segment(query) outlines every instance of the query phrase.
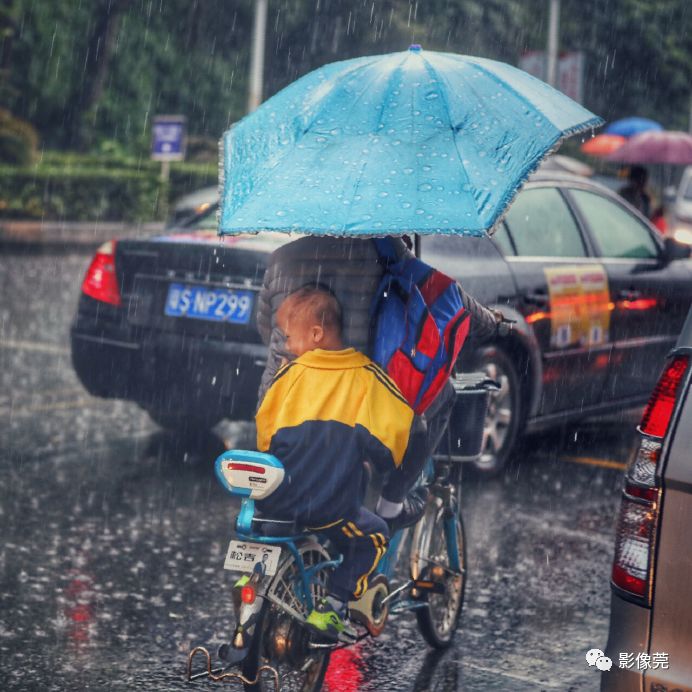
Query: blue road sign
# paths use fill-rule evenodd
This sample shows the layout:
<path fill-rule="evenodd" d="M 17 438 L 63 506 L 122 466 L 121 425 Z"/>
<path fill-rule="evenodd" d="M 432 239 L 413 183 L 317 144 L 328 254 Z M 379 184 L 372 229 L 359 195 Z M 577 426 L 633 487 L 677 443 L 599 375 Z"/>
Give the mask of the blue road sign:
<path fill-rule="evenodd" d="M 178 115 L 172 115 L 170 116 L 157 116 L 153 119 L 152 132 L 152 147 L 151 156 L 152 160 L 166 161 L 183 160 L 185 156 L 185 133 L 186 117 Z"/>

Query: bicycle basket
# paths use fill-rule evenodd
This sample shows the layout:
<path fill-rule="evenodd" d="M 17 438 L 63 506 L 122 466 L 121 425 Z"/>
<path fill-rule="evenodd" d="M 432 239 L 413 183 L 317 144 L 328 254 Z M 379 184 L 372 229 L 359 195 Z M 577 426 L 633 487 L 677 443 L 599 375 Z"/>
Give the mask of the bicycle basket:
<path fill-rule="evenodd" d="M 451 380 L 455 391 L 455 400 L 449 423 L 448 434 L 443 436 L 435 455 L 445 459 L 462 462 L 467 461 L 472 461 L 478 458 L 482 451 L 483 431 L 491 391 L 497 390 L 498 385 L 483 372 L 461 373 Z"/>

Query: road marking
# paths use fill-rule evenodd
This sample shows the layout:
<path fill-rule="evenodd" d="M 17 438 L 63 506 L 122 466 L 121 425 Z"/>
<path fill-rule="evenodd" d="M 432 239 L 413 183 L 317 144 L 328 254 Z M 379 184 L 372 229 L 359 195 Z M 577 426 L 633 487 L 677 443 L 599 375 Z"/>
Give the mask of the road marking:
<path fill-rule="evenodd" d="M 475 670 L 488 673 L 517 681 L 529 683 L 536 685 L 540 685 L 542 689 L 560 689 L 561 686 L 531 677 L 521 675 L 493 668 L 478 665 L 462 660 L 457 660 L 462 666 Z"/>
<path fill-rule="evenodd" d="M 561 460 L 579 464 L 595 466 L 605 468 L 620 470 L 625 470 L 627 466 L 626 463 L 612 460 L 589 457 L 581 457 L 577 456 L 573 457 L 566 456 L 564 457 L 560 457 Z"/>
<path fill-rule="evenodd" d="M 0 348 L 4 348 L 55 354 L 62 355 L 67 355 L 71 352 L 68 348 L 60 346 L 56 344 L 44 343 L 39 343 L 27 341 L 4 340 L 0 340 Z"/>

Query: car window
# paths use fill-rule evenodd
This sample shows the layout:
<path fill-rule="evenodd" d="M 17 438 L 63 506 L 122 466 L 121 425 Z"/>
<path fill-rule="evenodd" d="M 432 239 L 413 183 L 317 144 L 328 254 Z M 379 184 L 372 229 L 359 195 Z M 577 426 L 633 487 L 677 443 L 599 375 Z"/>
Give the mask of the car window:
<path fill-rule="evenodd" d="M 521 256 L 573 257 L 581 257 L 586 255 L 585 249 L 578 226 L 561 194 L 556 188 L 546 188 L 525 189 L 517 197 L 511 206 L 505 218 L 517 254 Z"/>
<path fill-rule="evenodd" d="M 596 193 L 580 190 L 571 190 L 572 193 L 600 248 L 602 256 L 616 258 L 656 258 L 658 254 L 658 249 L 647 226 L 619 204 Z"/>
<path fill-rule="evenodd" d="M 497 225 L 495 232 L 492 235 L 492 239 L 504 255 L 508 256 L 512 256 L 516 254 L 506 227 L 505 223 L 501 223 Z"/>

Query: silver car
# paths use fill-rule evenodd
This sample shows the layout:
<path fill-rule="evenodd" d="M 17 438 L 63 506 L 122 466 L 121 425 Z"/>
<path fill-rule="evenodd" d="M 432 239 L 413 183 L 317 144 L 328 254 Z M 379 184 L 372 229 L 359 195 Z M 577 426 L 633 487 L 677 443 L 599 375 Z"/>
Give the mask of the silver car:
<path fill-rule="evenodd" d="M 692 244 L 692 166 L 688 166 L 683 173 L 671 210 L 671 234 L 678 242 L 682 242 L 688 244 Z"/>
<path fill-rule="evenodd" d="M 692 314 L 691 310 L 676 346 L 666 360 L 660 377 L 638 427 L 638 442 L 627 470 L 617 526 L 611 585 L 612 591 L 610 629 L 605 654 L 612 662 L 612 669 L 602 672 L 601 689 L 609 691 L 629 691 L 672 692 L 692 689 L 692 394 Z"/>

